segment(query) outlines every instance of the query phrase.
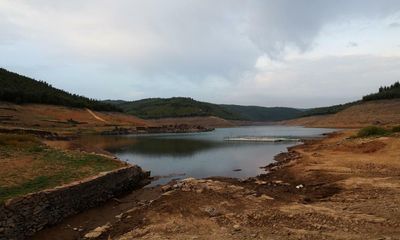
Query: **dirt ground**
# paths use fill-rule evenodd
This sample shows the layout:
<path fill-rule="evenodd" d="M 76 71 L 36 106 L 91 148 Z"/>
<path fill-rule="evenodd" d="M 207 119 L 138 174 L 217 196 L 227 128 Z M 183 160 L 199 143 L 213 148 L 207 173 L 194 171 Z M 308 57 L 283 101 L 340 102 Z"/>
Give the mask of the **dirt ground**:
<path fill-rule="evenodd" d="M 111 128 L 114 126 L 148 126 L 149 124 L 145 120 L 126 114 L 114 112 L 96 112 L 86 109 L 82 109 L 60 106 L 36 104 L 27 104 L 19 105 L 11 103 L 0 102 L 0 128 L 24 128 L 49 131 L 67 135 L 72 133 L 75 134 L 78 132 L 94 132 Z"/>
<path fill-rule="evenodd" d="M 277 162 L 268 166 L 269 173 L 242 181 L 235 179 L 218 178 L 210 179 L 188 179 L 157 187 L 141 189 L 118 199 L 114 199 L 99 207 L 69 218 L 60 224 L 40 232 L 32 239 L 81 239 L 86 237 L 92 239 L 116 239 L 120 240 L 135 239 L 363 239 L 400 239 L 400 137 L 396 136 L 364 139 L 348 138 L 354 134 L 351 130 L 331 134 L 326 139 L 309 141 L 304 144 L 291 148 L 288 153 L 277 156 Z"/>

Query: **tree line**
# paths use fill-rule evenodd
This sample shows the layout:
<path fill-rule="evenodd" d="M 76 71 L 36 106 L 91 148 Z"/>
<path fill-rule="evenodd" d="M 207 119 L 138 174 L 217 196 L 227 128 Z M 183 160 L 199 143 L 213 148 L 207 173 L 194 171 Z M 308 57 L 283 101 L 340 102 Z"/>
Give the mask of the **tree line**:
<path fill-rule="evenodd" d="M 395 82 L 395 83 L 389 86 L 382 86 L 380 87 L 378 92 L 376 93 L 370 94 L 363 97 L 363 101 L 367 101 L 385 99 L 389 99 L 400 98 L 400 82 Z"/>
<path fill-rule="evenodd" d="M 39 81 L 5 70 L 7 69 L 0 68 L 0 101 L 5 101 L 19 104 L 30 103 L 49 104 L 80 108 L 88 108 L 99 111 L 120 111 L 120 109 L 116 106 L 93 99 L 84 97 L 76 94 L 72 94 L 60 89 L 55 88 L 51 85 L 43 81 Z"/>

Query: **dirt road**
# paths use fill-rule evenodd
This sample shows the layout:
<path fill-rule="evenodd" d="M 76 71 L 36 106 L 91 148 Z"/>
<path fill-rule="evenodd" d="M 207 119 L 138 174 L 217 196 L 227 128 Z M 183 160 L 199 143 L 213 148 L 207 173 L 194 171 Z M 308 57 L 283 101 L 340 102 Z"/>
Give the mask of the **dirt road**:
<path fill-rule="evenodd" d="M 269 239 L 400 239 L 400 136 L 362 139 L 347 138 L 354 132 L 347 131 L 333 134 L 322 140 L 311 141 L 291 149 L 288 153 L 278 156 L 278 162 L 268 167 L 271 173 L 243 181 L 232 179 L 207 179 L 203 180 L 189 179 L 161 187 L 143 189 L 111 202 L 103 206 L 70 218 L 59 225 L 40 232 L 34 239 L 78 239 L 84 236 L 93 236 L 93 229 L 100 226 L 97 230 L 98 236 L 93 239 Z"/>

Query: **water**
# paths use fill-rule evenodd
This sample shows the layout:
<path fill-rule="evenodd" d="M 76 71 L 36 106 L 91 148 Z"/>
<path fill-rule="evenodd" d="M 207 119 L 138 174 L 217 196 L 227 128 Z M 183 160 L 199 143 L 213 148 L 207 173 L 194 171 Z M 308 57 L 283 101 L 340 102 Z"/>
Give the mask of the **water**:
<path fill-rule="evenodd" d="M 111 152 L 121 159 L 133 164 L 137 164 L 146 170 L 150 170 L 152 176 L 162 176 L 154 184 L 163 184 L 175 178 L 181 178 L 192 177 L 199 178 L 217 176 L 244 178 L 255 176 L 264 172 L 260 167 L 266 166 L 273 161 L 275 155 L 298 143 L 294 142 L 280 142 L 226 141 L 226 138 L 251 137 L 261 137 L 298 138 L 318 137 L 323 133 L 331 132 L 332 129 L 309 128 L 297 127 L 275 126 L 254 126 L 250 127 L 226 128 L 217 129 L 211 132 L 187 134 L 166 134 L 131 136 L 103 137 L 102 141 L 96 140 L 99 143 L 103 143 L 102 147 Z"/>

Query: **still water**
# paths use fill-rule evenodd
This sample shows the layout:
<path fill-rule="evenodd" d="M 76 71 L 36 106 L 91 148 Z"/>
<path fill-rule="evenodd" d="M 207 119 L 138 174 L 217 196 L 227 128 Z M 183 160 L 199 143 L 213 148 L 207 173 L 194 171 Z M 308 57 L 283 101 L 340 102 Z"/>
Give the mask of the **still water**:
<path fill-rule="evenodd" d="M 146 170 L 150 170 L 152 176 L 157 176 L 162 177 L 152 184 L 162 184 L 176 178 L 181 178 L 192 177 L 199 178 L 215 176 L 219 176 L 243 178 L 255 176 L 264 172 L 261 167 L 273 162 L 275 155 L 281 152 L 286 151 L 287 147 L 297 144 L 299 142 L 280 142 L 226 141 L 226 138 L 253 137 L 302 138 L 320 137 L 321 134 L 333 131 L 332 129 L 311 128 L 278 126 L 254 126 L 250 127 L 221 128 L 211 132 L 184 134 L 133 135 L 129 136 L 104 137 L 106 144 L 102 147 L 111 152 L 121 159 L 133 164 L 137 164 Z"/>

